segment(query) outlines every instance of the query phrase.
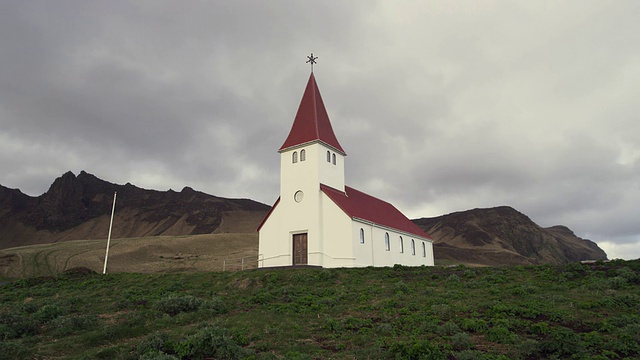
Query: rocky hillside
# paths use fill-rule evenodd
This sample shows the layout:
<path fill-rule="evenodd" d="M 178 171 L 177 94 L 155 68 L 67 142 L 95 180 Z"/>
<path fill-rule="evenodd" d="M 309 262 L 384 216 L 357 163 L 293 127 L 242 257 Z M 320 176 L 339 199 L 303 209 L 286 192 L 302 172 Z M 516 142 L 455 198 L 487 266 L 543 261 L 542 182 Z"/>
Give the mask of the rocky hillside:
<path fill-rule="evenodd" d="M 113 197 L 113 193 L 117 190 L 117 203 L 112 238 L 124 238 L 159 236 L 175 236 L 220 233 L 250 233 L 255 237 L 255 230 L 268 211 L 269 206 L 247 199 L 227 199 L 206 194 L 186 187 L 181 192 L 145 190 L 130 184 L 118 185 L 107 182 L 83 171 L 77 177 L 70 171 L 54 181 L 49 190 L 39 197 L 30 197 L 17 190 L 0 186 L 0 249 L 25 245 L 84 239 L 105 239 L 107 235 Z M 504 206 L 488 209 L 475 209 L 436 217 L 412 220 L 435 239 L 434 251 L 437 263 L 443 260 L 472 265 L 513 265 L 517 264 L 560 263 L 592 259 L 606 259 L 606 255 L 594 242 L 580 238 L 564 226 L 541 228 L 524 215 L 512 208 Z"/>
<path fill-rule="evenodd" d="M 181 192 L 145 190 L 130 184 L 120 185 L 109 183 L 83 171 L 77 176 L 69 172 L 56 179 L 47 192 L 38 197 L 30 197 L 17 190 L 0 186 L 0 248 L 81 239 L 102 239 L 107 237 L 114 191 L 117 192 L 116 214 L 112 234 L 112 238 L 169 235 L 185 235 L 227 232 L 253 232 L 268 211 L 269 206 L 247 199 L 227 199 L 206 194 L 186 187 Z"/>
<path fill-rule="evenodd" d="M 540 227 L 523 214 L 508 206 L 486 209 L 476 209 L 430 218 L 412 220 L 434 239 L 434 252 L 437 259 L 446 259 L 456 262 L 481 265 L 505 265 L 551 263 L 564 263 L 585 260 L 606 260 L 606 253 L 593 242 L 577 237 L 571 230 L 564 226 L 545 228 Z"/>

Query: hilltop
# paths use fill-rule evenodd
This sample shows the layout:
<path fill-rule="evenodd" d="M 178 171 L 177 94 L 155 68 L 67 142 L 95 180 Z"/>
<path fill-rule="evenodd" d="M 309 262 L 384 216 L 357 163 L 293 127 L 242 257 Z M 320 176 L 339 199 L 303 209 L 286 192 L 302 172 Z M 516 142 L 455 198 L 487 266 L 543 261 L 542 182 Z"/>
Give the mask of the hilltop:
<path fill-rule="evenodd" d="M 295 268 L 185 274 L 136 274 L 126 273 L 99 275 L 85 269 L 72 269 L 55 277 L 21 279 L 0 285 L 0 358 L 7 359 L 245 359 L 267 360 L 284 359 L 473 359 L 486 360 L 509 359 L 638 359 L 640 352 L 640 260 L 581 264 L 470 268 L 465 266 L 447 267 L 403 267 L 340 269 Z"/>

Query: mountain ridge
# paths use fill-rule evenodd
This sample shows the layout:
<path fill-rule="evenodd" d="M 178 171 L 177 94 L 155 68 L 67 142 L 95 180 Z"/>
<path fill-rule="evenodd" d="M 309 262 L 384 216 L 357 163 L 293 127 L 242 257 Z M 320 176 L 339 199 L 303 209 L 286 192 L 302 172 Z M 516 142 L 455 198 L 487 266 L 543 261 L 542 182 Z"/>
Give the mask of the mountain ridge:
<path fill-rule="evenodd" d="M 69 171 L 56 179 L 45 193 L 37 197 L 28 196 L 17 189 L 10 189 L 0 185 L 0 248 L 61 241 L 104 238 L 107 233 L 114 192 L 117 192 L 116 212 L 114 222 L 113 237 L 134 237 L 168 235 L 187 235 L 220 232 L 244 232 L 253 231 L 270 206 L 248 199 L 229 199 L 206 194 L 187 187 L 178 192 L 172 190 L 164 191 L 142 189 L 131 184 L 119 185 L 102 180 L 82 170 L 78 176 Z M 247 217 L 250 221 L 243 221 L 241 217 Z"/>
<path fill-rule="evenodd" d="M 76 175 L 69 171 L 56 179 L 44 194 L 34 197 L 0 185 L 0 249 L 13 247 L 73 240 L 104 239 L 107 235 L 114 192 L 118 192 L 112 238 L 125 238 L 159 236 L 176 236 L 223 233 L 253 233 L 271 207 L 249 199 L 232 199 L 214 196 L 186 187 L 179 192 L 173 190 L 163 191 L 143 189 L 129 183 L 122 185 L 110 183 L 84 171 Z M 411 220 L 433 238 L 436 260 L 483 266 L 552 263 L 558 264 L 584 260 L 606 260 L 606 254 L 592 241 L 577 237 L 568 227 L 561 225 L 543 228 L 534 223 L 529 217 L 508 206 L 499 206 L 494 208 L 466 210 L 430 218 Z"/>
<path fill-rule="evenodd" d="M 464 260 L 470 262 L 479 261 L 481 265 L 563 263 L 586 260 L 607 260 L 606 253 L 591 240 L 579 238 L 568 227 L 561 225 L 544 228 L 536 224 L 527 216 L 508 206 L 500 206 L 492 208 L 467 210 L 431 218 L 424 218 L 412 220 L 420 227 L 434 238 L 434 252 L 444 258 L 454 261 Z"/>

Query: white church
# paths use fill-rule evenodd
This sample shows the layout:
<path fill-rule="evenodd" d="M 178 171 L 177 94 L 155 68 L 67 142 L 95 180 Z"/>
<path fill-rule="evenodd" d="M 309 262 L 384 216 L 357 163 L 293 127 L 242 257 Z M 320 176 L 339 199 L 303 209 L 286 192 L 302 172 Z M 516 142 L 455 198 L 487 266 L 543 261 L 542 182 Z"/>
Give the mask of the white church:
<path fill-rule="evenodd" d="M 281 175 L 280 196 L 259 227 L 259 267 L 293 266 L 308 265 L 329 268 L 343 267 L 390 266 L 397 264 L 409 266 L 434 265 L 433 243 L 430 237 L 391 204 L 345 185 L 345 164 L 346 154 L 334 133 L 312 71 L 289 134 L 279 150 L 281 161 Z"/>

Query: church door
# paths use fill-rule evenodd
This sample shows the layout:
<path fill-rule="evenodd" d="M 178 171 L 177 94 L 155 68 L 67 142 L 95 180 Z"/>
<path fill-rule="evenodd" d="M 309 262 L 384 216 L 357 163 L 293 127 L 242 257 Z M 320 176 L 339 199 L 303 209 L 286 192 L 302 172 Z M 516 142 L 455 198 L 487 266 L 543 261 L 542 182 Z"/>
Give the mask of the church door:
<path fill-rule="evenodd" d="M 307 235 L 307 233 L 302 234 L 293 234 L 293 265 L 307 265 L 308 263 Z"/>

